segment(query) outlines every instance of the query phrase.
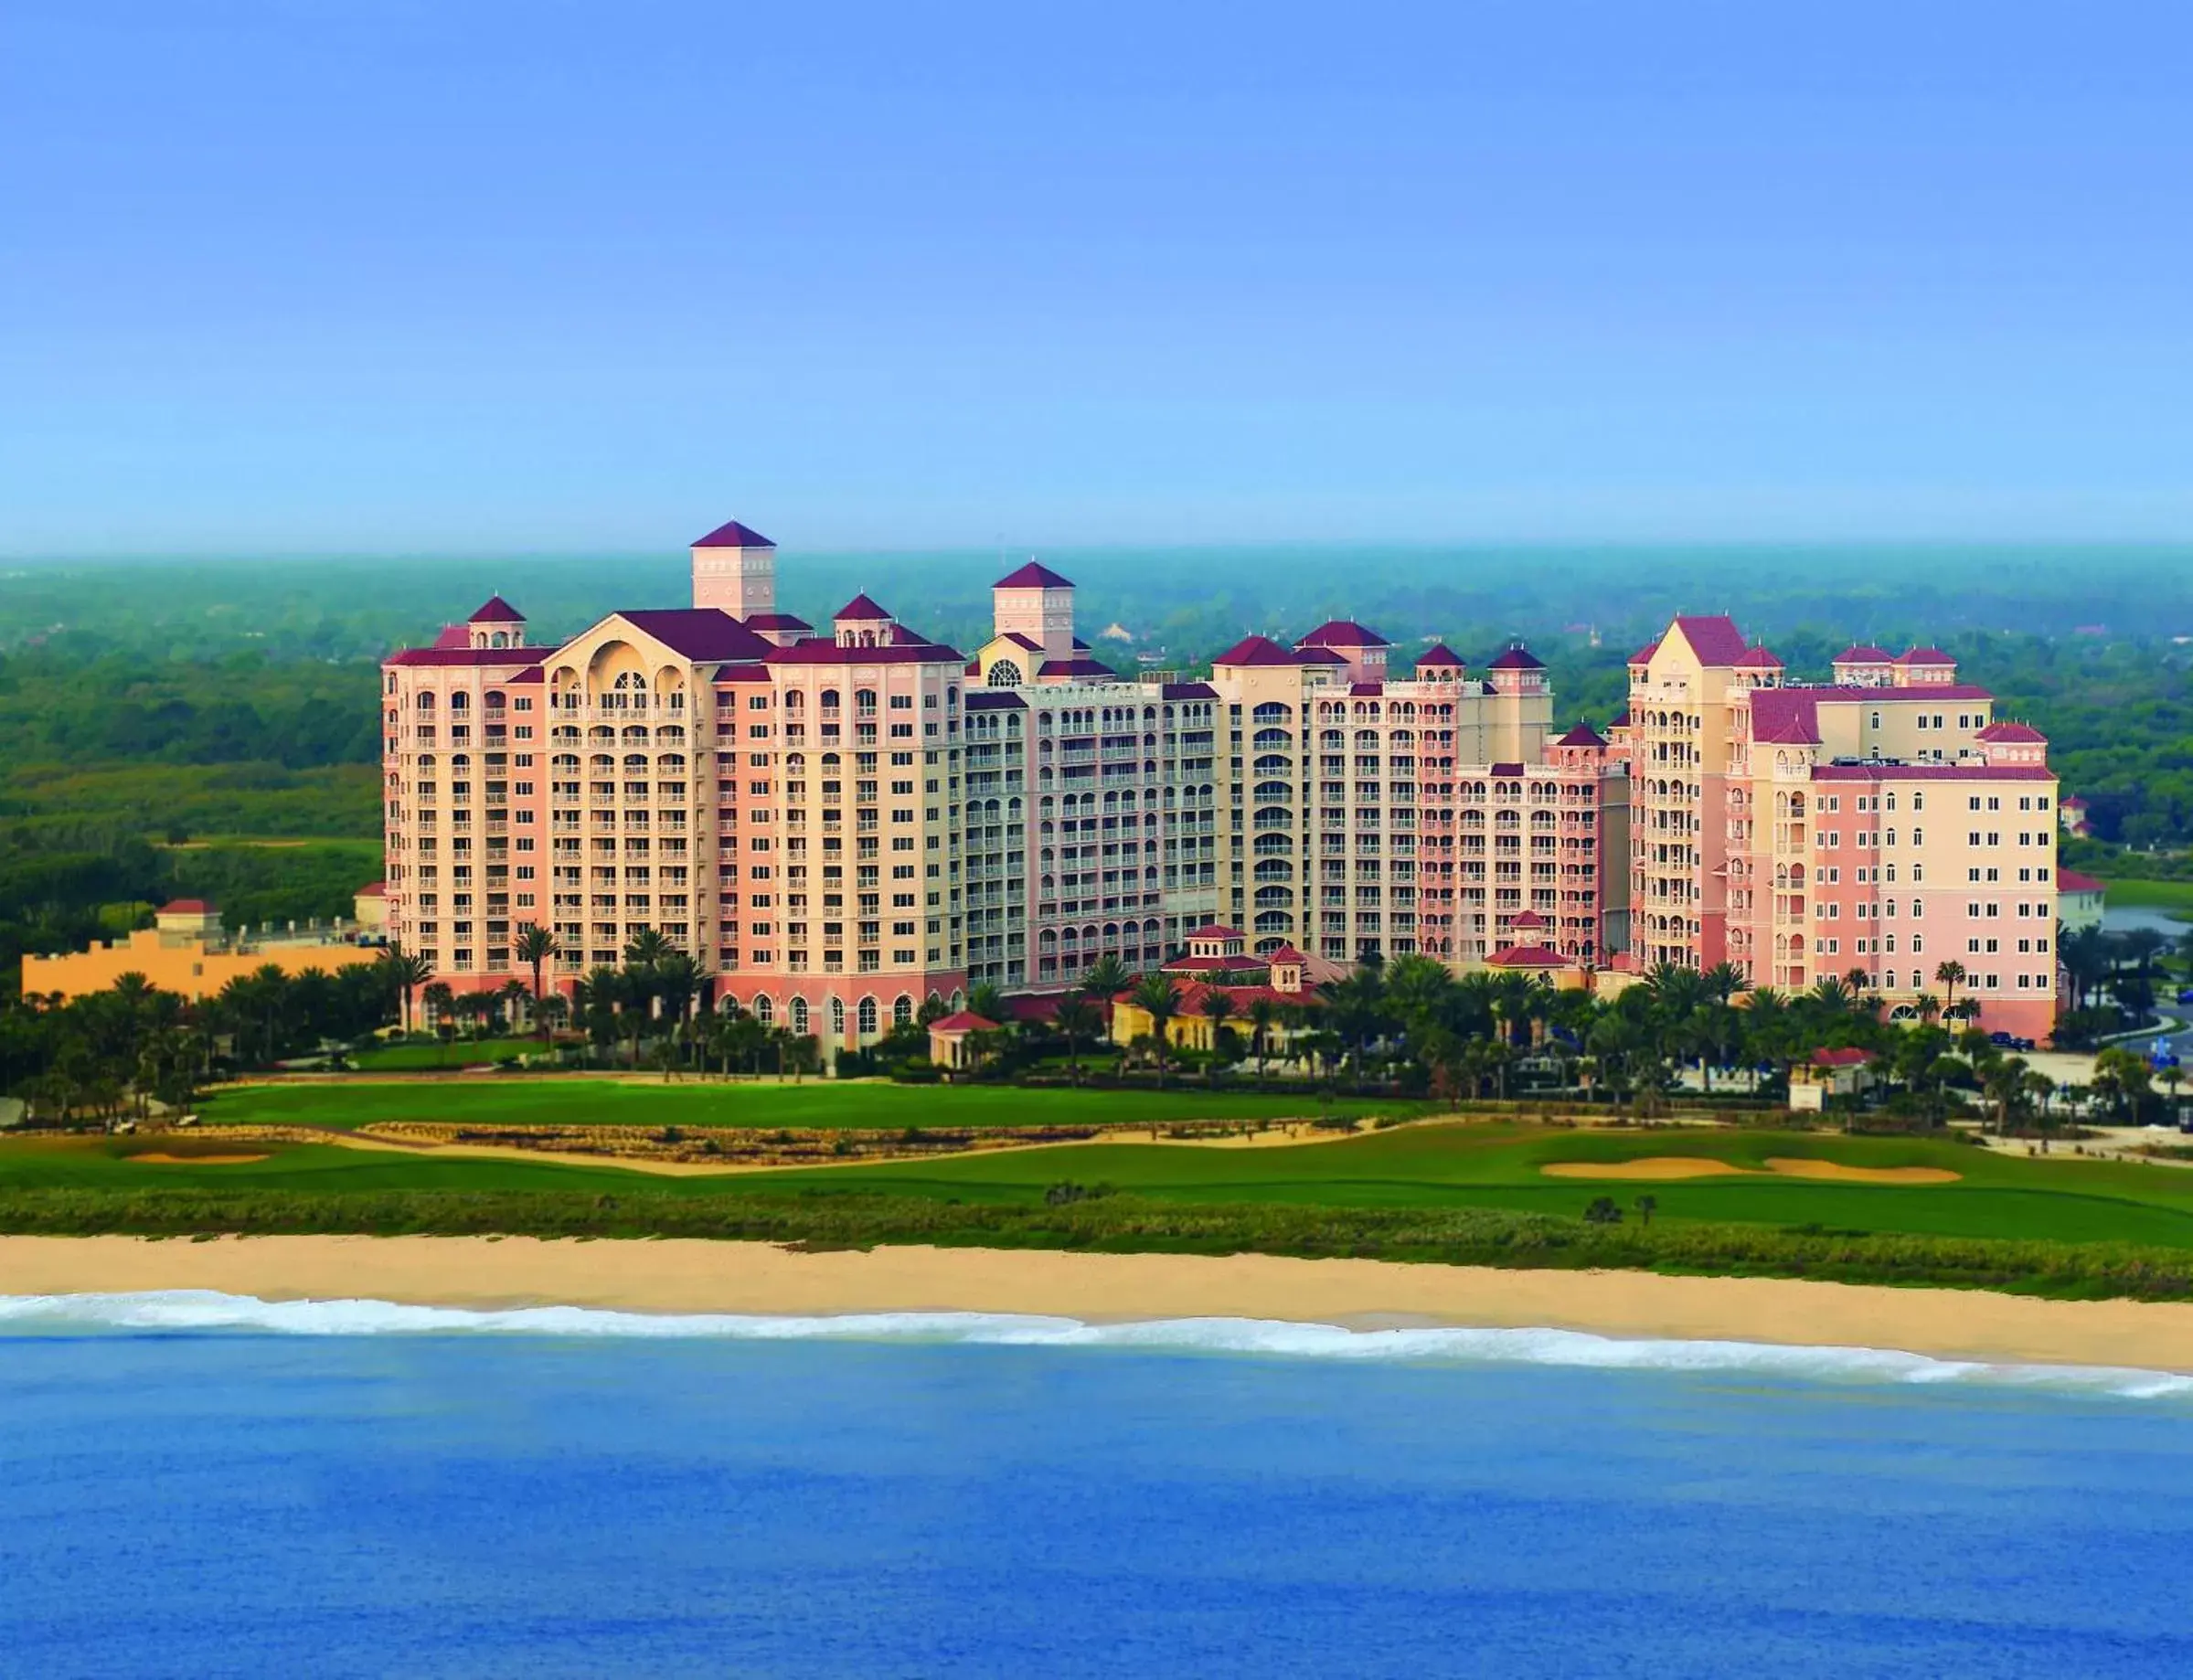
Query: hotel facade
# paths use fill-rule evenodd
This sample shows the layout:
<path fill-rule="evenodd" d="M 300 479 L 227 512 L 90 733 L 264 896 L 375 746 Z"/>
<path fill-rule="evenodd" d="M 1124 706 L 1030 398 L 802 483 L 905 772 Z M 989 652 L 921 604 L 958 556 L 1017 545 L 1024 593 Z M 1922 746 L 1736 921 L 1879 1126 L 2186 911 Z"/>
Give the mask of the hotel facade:
<path fill-rule="evenodd" d="M 455 990 L 495 988 L 521 969 L 516 938 L 536 923 L 557 937 L 550 972 L 564 987 L 651 929 L 714 974 L 719 994 L 837 1049 L 869 1042 L 932 997 L 950 1005 L 983 981 L 1014 991 L 1065 988 L 1104 955 L 1154 967 L 1205 925 L 1230 922 L 1260 954 L 1298 947 L 1328 966 L 1416 952 L 1464 966 L 1521 943 L 1581 967 L 1602 965 L 1623 944 L 1626 770 L 1605 739 L 1581 728 L 1557 737 L 1543 665 L 1524 648 L 1504 649 L 1478 677 L 1442 645 L 1389 672 L 1390 643 L 1360 624 L 1336 620 L 1287 647 L 1252 635 L 1220 655 L 1206 681 L 1121 677 L 1074 635 L 1072 583 L 1033 562 L 995 586 L 993 636 L 972 659 L 916 632 L 861 594 L 820 630 L 776 609 L 774 546 L 735 521 L 693 545 L 691 607 L 616 612 L 557 647 L 530 643 L 523 615 L 498 596 L 435 640 L 384 662 L 384 770 L 389 934 Z"/>
<path fill-rule="evenodd" d="M 1068 987 L 1104 955 L 1153 969 L 1215 926 L 1258 956 L 1300 952 L 1316 971 L 1415 952 L 1453 964 L 1584 972 L 1733 960 L 1758 984 L 1794 986 L 1864 965 L 1900 1000 L 1969 936 L 1984 1025 L 2044 1019 L 2053 920 L 2053 786 L 2038 736 L 2007 725 L 1936 655 L 1838 662 L 1833 686 L 1801 688 L 1724 620 L 1682 619 L 1632 663 L 1630 711 L 1605 737 L 1581 725 L 1558 734 L 1544 665 L 1520 645 L 1500 650 L 1478 675 L 1439 644 L 1398 665 L 1394 645 L 1361 623 L 1334 620 L 1288 645 L 1251 635 L 1218 656 L 1207 679 L 1119 675 L 1075 635 L 1072 582 L 1032 561 L 993 587 L 993 635 L 972 657 L 924 636 L 862 593 L 819 629 L 777 609 L 774 545 L 735 521 L 693 545 L 690 607 L 614 612 L 560 646 L 531 643 L 523 616 L 500 598 L 383 667 L 388 932 L 455 990 L 497 988 L 525 967 L 514 947 L 529 924 L 555 934 L 550 973 L 563 988 L 650 930 L 695 958 L 723 995 L 834 1050 L 869 1043 L 931 999 L 956 1007 L 975 983 L 1035 993 Z M 1996 892 L 1952 935 L 1965 870 Z"/>
<path fill-rule="evenodd" d="M 2041 1040 L 2051 1031 L 2057 1006 L 2057 784 L 2042 736 L 2028 725 L 1996 718 L 1991 692 L 1958 680 L 1954 662 L 1936 649 L 1853 646 L 1834 660 L 1828 683 L 1795 683 L 1771 650 L 1750 644 L 1727 617 L 1681 617 L 1630 662 L 1629 709 L 1611 731 L 1632 772 L 1631 928 L 1635 965 L 1734 963 L 1751 984 L 1794 991 L 1858 971 L 1888 999 L 1892 1015 L 1910 1015 L 1922 997 L 1976 1004 L 1980 1026 Z M 1953 1000 L 1936 971 L 1952 961 L 1966 971 Z"/>

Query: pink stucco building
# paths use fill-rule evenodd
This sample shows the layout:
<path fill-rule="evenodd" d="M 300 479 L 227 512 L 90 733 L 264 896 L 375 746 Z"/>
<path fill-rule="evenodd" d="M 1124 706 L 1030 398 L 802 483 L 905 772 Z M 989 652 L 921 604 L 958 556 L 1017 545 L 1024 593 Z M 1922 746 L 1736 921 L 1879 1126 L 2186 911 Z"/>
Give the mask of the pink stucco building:
<path fill-rule="evenodd" d="M 1399 660 L 1387 639 L 1352 621 L 1329 622 L 1288 645 L 1251 635 L 1220 655 L 1206 680 L 1121 677 L 1074 634 L 1073 583 L 1034 561 L 995 585 L 993 637 L 969 660 L 858 594 L 821 631 L 777 609 L 774 546 L 734 521 L 692 547 L 693 606 L 613 613 L 557 647 L 531 643 L 523 616 L 497 597 L 426 647 L 391 654 L 383 670 L 389 932 L 456 989 L 499 987 L 518 971 L 516 936 L 537 923 L 557 937 L 553 975 L 564 986 L 649 929 L 697 958 L 724 994 L 835 1049 L 869 1041 L 932 997 L 954 1005 L 975 981 L 1036 991 L 1068 986 L 1103 955 L 1153 968 L 1215 920 L 1237 926 L 1260 955 L 1294 946 L 1328 964 L 1417 952 L 1467 967 L 1517 948 L 1551 948 L 1581 971 L 1622 948 L 1628 766 L 1610 740 L 1581 726 L 1558 734 L 1544 665 L 1519 645 L 1500 651 L 1479 675 L 1442 645 Z"/>
<path fill-rule="evenodd" d="M 1630 707 L 1614 737 L 1630 767 L 1634 798 L 1630 891 L 1633 962 L 1734 963 L 1755 984 L 1794 989 L 1859 970 L 1905 1015 L 1922 994 L 1947 1001 L 1936 970 L 1953 960 L 1968 973 L 1956 994 L 1977 1004 L 1983 1027 L 2043 1038 L 2056 1014 L 2056 785 L 2041 735 L 2026 724 L 1996 719 L 1991 693 L 1958 680 L 1953 661 L 1937 650 L 1852 647 L 1834 661 L 1829 683 L 1794 683 L 1771 651 L 1751 645 L 1727 617 L 1684 617 L 1630 661 Z"/>

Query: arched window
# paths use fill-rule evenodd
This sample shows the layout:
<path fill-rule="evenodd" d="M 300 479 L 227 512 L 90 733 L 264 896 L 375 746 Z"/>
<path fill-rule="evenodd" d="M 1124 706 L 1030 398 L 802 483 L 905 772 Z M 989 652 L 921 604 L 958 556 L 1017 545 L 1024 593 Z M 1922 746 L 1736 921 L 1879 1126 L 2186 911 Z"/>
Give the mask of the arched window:
<path fill-rule="evenodd" d="M 992 665 L 985 679 L 986 686 L 992 688 L 1012 688 L 1023 686 L 1024 678 L 1019 666 L 1011 659 L 999 659 Z"/>
<path fill-rule="evenodd" d="M 893 1009 L 894 1027 L 900 1027 L 910 1025 L 913 1019 L 914 1006 L 911 998 L 906 994 L 900 994 L 894 1003 Z"/>
<path fill-rule="evenodd" d="M 858 1003 L 857 1018 L 858 1034 L 864 1038 L 875 1035 L 878 1029 L 878 1010 L 877 1000 L 872 996 L 865 996 Z"/>
<path fill-rule="evenodd" d="M 796 1036 L 805 1036 L 809 1031 L 809 1006 L 805 998 L 796 998 L 792 1001 L 790 1009 L 791 1029 Z"/>
<path fill-rule="evenodd" d="M 845 1032 L 846 1011 L 843 998 L 833 997 L 830 1001 L 830 1030 L 834 1037 L 842 1039 Z"/>
<path fill-rule="evenodd" d="M 774 1007 L 772 1000 L 766 994 L 759 994 L 753 999 L 751 1008 L 755 1018 L 764 1025 L 772 1024 L 774 1017 Z"/>

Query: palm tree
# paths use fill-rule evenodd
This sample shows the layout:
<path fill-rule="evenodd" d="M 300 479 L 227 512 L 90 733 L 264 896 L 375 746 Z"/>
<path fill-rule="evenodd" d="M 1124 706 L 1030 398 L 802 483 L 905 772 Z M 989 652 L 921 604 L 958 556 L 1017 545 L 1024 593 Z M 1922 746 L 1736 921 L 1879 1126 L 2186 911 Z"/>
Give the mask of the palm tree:
<path fill-rule="evenodd" d="M 1208 986 L 1198 1005 L 1209 1023 L 1211 1060 L 1207 1064 L 1207 1081 L 1215 1082 L 1219 1057 L 1219 1035 L 1224 1024 L 1235 1012 L 1230 994 L 1222 987 Z"/>
<path fill-rule="evenodd" d="M 516 1033 L 521 1005 L 529 1006 L 535 1003 L 537 994 L 528 991 L 524 983 L 514 977 L 502 986 L 497 994 L 511 1033 Z"/>
<path fill-rule="evenodd" d="M 1086 994 L 1104 996 L 1109 999 L 1134 985 L 1136 977 L 1115 953 L 1105 952 L 1086 969 L 1081 980 L 1081 988 Z"/>
<path fill-rule="evenodd" d="M 399 946 L 391 945 L 380 961 L 389 982 L 399 994 L 401 1004 L 401 1026 L 406 1033 L 412 1031 L 412 1000 L 415 988 L 426 985 L 432 978 L 432 966 L 424 956 L 404 952 Z"/>
<path fill-rule="evenodd" d="M 1179 1011 L 1180 994 L 1171 981 L 1160 973 L 1144 976 L 1134 987 L 1128 1001 L 1151 1017 L 1155 1058 L 1160 1089 L 1164 1088 L 1167 1061 L 1169 1023 Z"/>
<path fill-rule="evenodd" d="M 972 986 L 967 994 L 966 1007 L 968 1011 L 999 1025 L 1005 1024 L 1008 1014 L 1003 993 L 995 984 L 982 981 Z"/>
<path fill-rule="evenodd" d="M 1093 1038 L 1102 1025 L 1102 1018 L 1095 1005 L 1087 999 L 1070 994 L 1059 1001 L 1054 1018 L 1054 1026 L 1066 1041 L 1070 1077 L 1078 1086 L 1081 1077 L 1078 1047 L 1081 1040 Z"/>
<path fill-rule="evenodd" d="M 1702 972 L 1700 978 L 1702 986 L 1709 996 L 1718 1003 L 1726 1004 L 1735 995 L 1749 989 L 1749 983 L 1741 968 L 1736 963 L 1725 960 Z"/>
<path fill-rule="evenodd" d="M 1958 1013 L 1955 996 L 1955 988 L 1968 979 L 1967 972 L 1962 963 L 1953 959 L 1945 959 L 1937 965 L 1932 978 L 1944 987 L 1943 1016 L 1953 1019 Z"/>
<path fill-rule="evenodd" d="M 1279 1005 L 1270 997 L 1259 997 L 1251 1003 L 1249 1013 L 1252 1029 L 1251 1039 L 1256 1059 L 1258 1079 L 1261 1085 L 1265 1076 L 1265 1060 L 1269 1047 L 1271 1033 L 1279 1017 Z"/>
<path fill-rule="evenodd" d="M 442 1046 L 437 1058 L 439 1063 L 446 1060 L 446 1047 L 452 1032 L 454 999 L 451 987 L 444 982 L 434 982 L 425 987 L 422 997 L 430 1014 L 433 1017 L 436 1033 Z"/>
<path fill-rule="evenodd" d="M 662 1000 L 664 1017 L 673 1024 L 673 1048 L 682 1047 L 690 1005 L 707 980 L 704 972 L 690 953 L 673 950 L 652 964 L 653 991 Z M 669 1076 L 666 1063 L 665 1079 Z"/>
<path fill-rule="evenodd" d="M 651 966 L 671 952 L 674 948 L 666 935 L 653 928 L 640 928 L 623 948 L 623 961 L 627 965 L 644 967 Z"/>
<path fill-rule="evenodd" d="M 543 1000 L 544 969 L 546 962 L 560 951 L 556 939 L 548 930 L 538 924 L 527 924 L 518 933 L 513 946 L 516 956 L 529 966 L 531 972 L 533 1013 L 541 1028 L 544 1048 L 549 1044 L 549 1032 L 540 1005 Z"/>

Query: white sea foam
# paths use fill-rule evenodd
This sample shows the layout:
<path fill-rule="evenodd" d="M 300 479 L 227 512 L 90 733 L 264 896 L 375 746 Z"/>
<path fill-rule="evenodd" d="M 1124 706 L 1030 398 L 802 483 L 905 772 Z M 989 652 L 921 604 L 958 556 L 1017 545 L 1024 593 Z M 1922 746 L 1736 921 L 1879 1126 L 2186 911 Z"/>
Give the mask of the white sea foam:
<path fill-rule="evenodd" d="M 638 1339 L 855 1340 L 1183 1351 L 1309 1359 L 1533 1366 L 1745 1375 L 1824 1382 L 1915 1385 L 1972 1383 L 2060 1389 L 2134 1398 L 2193 1399 L 2193 1377 L 2137 1368 L 1965 1361 L 1881 1349 L 1702 1340 L 1619 1338 L 1551 1328 L 1415 1327 L 1357 1330 L 1336 1325 L 1237 1318 L 1187 1318 L 1101 1324 L 1042 1315 L 950 1312 L 851 1313 L 833 1315 L 654 1314 L 568 1305 L 487 1310 L 407 1304 L 373 1300 L 268 1301 L 207 1291 L 0 1297 L 0 1334 L 90 1328 L 142 1332 L 240 1331 L 309 1336 L 458 1334 Z"/>

